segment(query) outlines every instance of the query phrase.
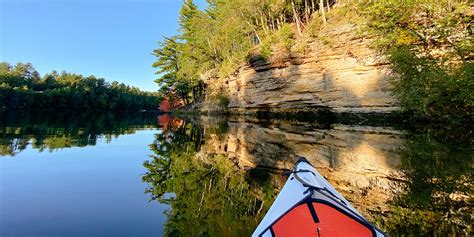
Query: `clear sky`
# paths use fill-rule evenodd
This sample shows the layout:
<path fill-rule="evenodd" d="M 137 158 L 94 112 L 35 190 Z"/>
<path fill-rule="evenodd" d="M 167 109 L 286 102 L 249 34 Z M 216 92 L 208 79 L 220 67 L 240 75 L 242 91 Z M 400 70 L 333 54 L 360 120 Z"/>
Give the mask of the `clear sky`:
<path fill-rule="evenodd" d="M 64 70 L 85 75 L 93 75 L 104 78 L 108 81 L 116 80 L 127 84 L 136 86 L 143 90 L 152 91 L 159 89 L 153 81 L 157 77 L 154 73 L 155 69 L 151 67 L 155 57 L 151 53 L 163 36 L 171 36 L 177 34 L 179 10 L 182 4 L 182 0 L 0 0 L 0 61 L 6 61 L 13 64 L 20 62 L 31 62 L 42 75 L 53 70 L 60 71 Z M 196 0 L 196 4 L 202 9 L 205 5 L 205 0 Z"/>

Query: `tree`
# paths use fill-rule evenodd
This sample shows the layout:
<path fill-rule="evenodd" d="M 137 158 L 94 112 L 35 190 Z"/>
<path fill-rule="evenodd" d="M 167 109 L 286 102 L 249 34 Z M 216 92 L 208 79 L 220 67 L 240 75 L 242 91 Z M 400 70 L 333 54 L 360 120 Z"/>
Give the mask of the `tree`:
<path fill-rule="evenodd" d="M 188 95 L 190 91 L 189 83 L 189 79 L 183 76 L 179 76 L 179 72 L 180 68 L 179 64 L 180 54 L 182 44 L 177 41 L 177 37 L 173 37 L 169 38 L 165 38 L 163 42 L 160 43 L 160 47 L 152 52 L 157 58 L 157 60 L 152 66 L 159 69 L 156 73 L 161 76 L 154 82 L 159 84 L 163 89 L 163 87 L 167 90 L 160 90 L 168 97 L 173 97 L 172 94 L 176 94 L 183 100 L 184 104 L 188 104 Z"/>
<path fill-rule="evenodd" d="M 324 24 L 328 23 L 327 22 L 325 15 L 324 4 L 324 0 L 320 0 L 319 4 L 321 16 Z"/>
<path fill-rule="evenodd" d="M 159 107 L 160 111 L 169 112 L 176 108 L 177 108 L 182 104 L 177 101 L 177 100 L 170 98 L 164 98 L 160 103 Z"/>

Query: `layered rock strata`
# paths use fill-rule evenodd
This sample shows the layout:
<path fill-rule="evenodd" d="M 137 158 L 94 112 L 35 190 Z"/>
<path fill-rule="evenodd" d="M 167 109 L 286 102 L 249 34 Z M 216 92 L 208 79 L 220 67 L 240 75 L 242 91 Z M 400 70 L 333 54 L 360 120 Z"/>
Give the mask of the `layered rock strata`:
<path fill-rule="evenodd" d="M 268 61 L 258 56 L 253 57 L 248 64 L 243 66 L 233 75 L 227 78 L 203 77 L 212 93 L 227 94 L 229 98 L 228 111 L 232 113 L 249 113 L 261 111 L 282 112 L 311 111 L 321 109 L 327 109 L 334 112 L 365 113 L 385 113 L 399 110 L 399 104 L 389 91 L 390 69 L 386 60 L 369 47 L 372 40 L 355 34 L 356 26 L 348 24 L 340 24 L 324 30 L 325 40 L 323 44 L 321 39 L 308 43 L 304 53 L 296 53 L 283 47 L 277 47 Z M 199 109 L 204 112 L 211 112 L 220 109 L 213 100 L 215 95 L 211 93 Z"/>

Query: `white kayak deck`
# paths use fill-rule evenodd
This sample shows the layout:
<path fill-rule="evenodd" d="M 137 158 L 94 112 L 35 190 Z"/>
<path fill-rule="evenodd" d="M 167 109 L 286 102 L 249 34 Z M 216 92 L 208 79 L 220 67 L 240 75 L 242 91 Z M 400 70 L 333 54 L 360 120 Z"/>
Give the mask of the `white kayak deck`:
<path fill-rule="evenodd" d="M 295 169 L 289 176 L 287 181 L 271 207 L 254 232 L 252 236 L 257 237 L 261 236 L 266 237 L 271 237 L 275 235 L 272 232 L 271 227 L 276 221 L 290 211 L 296 206 L 308 198 L 314 193 L 309 190 L 320 190 L 326 194 L 326 196 L 332 196 L 331 200 L 348 209 L 347 211 L 353 214 L 353 219 L 359 219 L 360 221 L 368 223 L 346 199 L 334 189 L 324 177 L 320 175 L 310 163 L 304 158 L 300 158 L 295 165 Z M 385 234 L 373 226 L 373 230 L 377 237 L 385 236 Z"/>

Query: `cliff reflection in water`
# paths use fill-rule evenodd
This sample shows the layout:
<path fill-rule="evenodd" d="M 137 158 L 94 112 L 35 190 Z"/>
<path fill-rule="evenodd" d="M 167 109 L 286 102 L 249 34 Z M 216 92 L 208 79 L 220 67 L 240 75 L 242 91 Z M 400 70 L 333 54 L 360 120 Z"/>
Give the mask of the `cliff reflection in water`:
<path fill-rule="evenodd" d="M 472 230 L 472 129 L 464 127 L 457 130 L 418 128 L 399 130 L 393 128 L 355 125 L 318 125 L 272 121 L 250 121 L 243 119 L 224 121 L 206 117 L 190 121 L 165 115 L 159 118 L 162 129 L 156 136 L 155 142 L 149 146 L 154 153 L 151 160 L 144 163 L 148 171 L 142 180 L 150 184 L 146 191 L 153 199 L 171 206 L 165 226 L 165 236 L 249 236 L 270 206 L 286 180 L 281 170 L 291 169 L 297 155 L 306 156 L 316 167 L 362 214 L 392 235 L 424 235 L 445 234 L 470 235 Z"/>

